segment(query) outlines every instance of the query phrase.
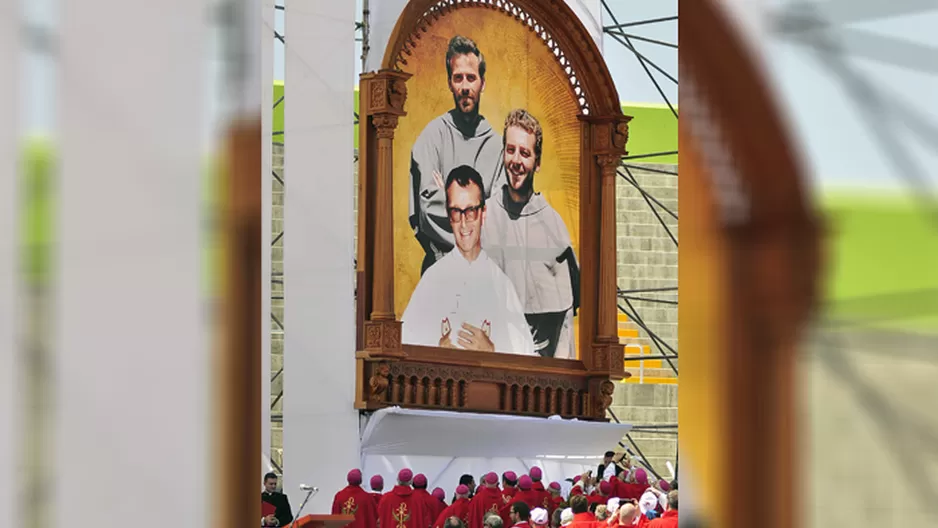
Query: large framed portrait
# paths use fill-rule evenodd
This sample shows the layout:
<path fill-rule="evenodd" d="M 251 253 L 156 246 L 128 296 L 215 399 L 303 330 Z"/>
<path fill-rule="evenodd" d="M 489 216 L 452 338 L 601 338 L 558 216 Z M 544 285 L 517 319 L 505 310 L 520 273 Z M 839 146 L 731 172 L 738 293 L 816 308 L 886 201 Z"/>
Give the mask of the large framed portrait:
<path fill-rule="evenodd" d="M 391 404 L 601 418 L 600 406 L 611 393 L 609 378 L 623 377 L 622 354 L 615 328 L 615 168 L 626 146 L 628 118 L 622 115 L 613 84 L 592 39 L 563 1 L 445 1 L 411 0 L 401 16 L 389 42 L 381 71 L 363 74 L 361 81 L 360 196 L 358 291 L 360 408 Z"/>

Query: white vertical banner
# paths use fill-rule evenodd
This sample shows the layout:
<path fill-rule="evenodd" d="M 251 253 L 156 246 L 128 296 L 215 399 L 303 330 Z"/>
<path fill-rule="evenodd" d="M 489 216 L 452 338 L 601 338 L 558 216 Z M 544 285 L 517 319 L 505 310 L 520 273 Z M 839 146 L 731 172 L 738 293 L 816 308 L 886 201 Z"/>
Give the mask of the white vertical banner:
<path fill-rule="evenodd" d="M 285 281 L 284 420 L 284 490 L 298 504 L 302 497 L 297 487 L 302 483 L 318 486 L 324 491 L 312 499 L 305 512 L 321 513 L 330 511 L 333 490 L 344 487 L 346 471 L 359 464 L 359 414 L 353 407 L 355 380 L 355 319 L 353 291 L 353 147 L 353 83 L 355 70 L 355 1 L 318 0 L 311 2 L 287 2 L 285 6 L 285 172 L 289 179 L 285 199 L 284 277 Z"/>
<path fill-rule="evenodd" d="M 260 60 L 262 139 L 261 169 L 262 201 L 262 265 L 261 318 L 260 322 L 262 335 L 261 366 L 261 443 L 262 453 L 269 458 L 271 454 L 271 324 L 271 292 L 272 266 L 271 262 L 272 188 L 272 144 L 273 54 L 274 0 L 262 0 L 260 4 L 261 12 L 257 38 L 260 48 Z M 260 480 L 267 469 L 262 456 L 262 471 L 258 478 L 258 487 L 260 487 Z"/>
<path fill-rule="evenodd" d="M 211 501 L 209 434 L 210 354 L 205 315 L 202 242 L 204 159 L 201 135 L 205 26 L 210 17 L 205 0 L 66 0 L 61 3 L 61 37 L 59 43 L 61 171 L 57 216 L 58 245 L 54 348 L 57 410 L 53 433 L 55 444 L 54 527 L 130 523 L 136 528 L 206 525 Z"/>
<path fill-rule="evenodd" d="M 4 15 L 0 16 L 0 475 L 8 475 L 0 485 L 0 526 L 19 526 L 17 515 L 20 505 L 19 487 L 22 483 L 18 453 L 22 428 L 20 424 L 21 388 L 18 381 L 22 379 L 19 359 L 20 351 L 16 333 L 16 293 L 20 290 L 16 278 L 18 266 L 20 234 L 17 221 L 19 198 L 17 181 L 18 93 L 20 78 L 19 57 L 21 53 L 19 44 L 20 32 L 19 2 L 11 0 L 2 3 Z"/>

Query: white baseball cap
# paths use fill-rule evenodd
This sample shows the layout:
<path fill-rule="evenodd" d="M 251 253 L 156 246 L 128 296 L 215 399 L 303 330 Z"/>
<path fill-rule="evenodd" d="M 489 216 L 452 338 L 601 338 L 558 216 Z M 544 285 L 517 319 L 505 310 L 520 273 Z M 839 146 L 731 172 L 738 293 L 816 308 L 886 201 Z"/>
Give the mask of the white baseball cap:
<path fill-rule="evenodd" d="M 530 518 L 532 522 L 536 525 L 541 525 L 541 526 L 549 524 L 549 516 L 547 511 L 543 508 L 534 508 L 530 513 Z"/>

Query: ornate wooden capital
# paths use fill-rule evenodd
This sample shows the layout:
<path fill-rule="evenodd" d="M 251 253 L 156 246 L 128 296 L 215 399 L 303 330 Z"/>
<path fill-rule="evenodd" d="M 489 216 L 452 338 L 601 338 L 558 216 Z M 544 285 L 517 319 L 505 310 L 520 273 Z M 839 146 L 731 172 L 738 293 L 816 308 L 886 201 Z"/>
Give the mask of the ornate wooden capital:
<path fill-rule="evenodd" d="M 402 322 L 393 320 L 370 320 L 365 322 L 365 339 L 364 339 L 365 351 L 371 359 L 387 358 L 390 359 L 399 359 L 406 356 L 401 347 L 401 334 Z"/>
<path fill-rule="evenodd" d="M 591 371 L 604 373 L 615 379 L 620 379 L 626 376 L 624 370 L 624 346 L 618 342 L 618 338 L 612 338 L 598 337 L 592 348 L 592 361 L 589 367 Z"/>
<path fill-rule="evenodd" d="M 404 72 L 392 70 L 382 70 L 375 73 L 363 75 L 360 84 L 360 89 L 367 90 L 368 97 L 363 98 L 367 108 L 362 109 L 365 114 L 372 115 L 383 113 L 388 113 L 398 115 L 405 115 L 404 107 L 407 95 L 406 81 L 411 75 Z"/>
<path fill-rule="evenodd" d="M 390 113 L 380 113 L 382 114 L 377 114 L 372 117 L 372 123 L 376 130 L 378 140 L 379 139 L 393 139 L 395 131 L 398 125 L 399 115 Z"/>

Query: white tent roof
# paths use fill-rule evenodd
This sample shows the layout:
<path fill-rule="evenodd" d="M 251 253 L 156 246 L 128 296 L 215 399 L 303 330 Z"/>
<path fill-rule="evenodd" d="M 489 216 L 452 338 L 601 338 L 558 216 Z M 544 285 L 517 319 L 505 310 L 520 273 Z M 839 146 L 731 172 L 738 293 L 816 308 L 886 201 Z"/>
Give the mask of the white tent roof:
<path fill-rule="evenodd" d="M 398 471 L 406 467 L 427 476 L 430 488 L 441 487 L 451 497 L 461 474 L 475 475 L 477 481 L 482 474 L 491 471 L 499 473 L 510 470 L 523 475 L 536 465 L 543 470 L 545 484 L 552 481 L 559 481 L 566 493 L 570 485 L 564 480 L 590 469 L 595 470 L 605 451 L 613 449 L 629 429 L 630 425 L 565 420 L 558 418 L 541 418 L 456 412 L 403 409 L 395 407 L 374 412 L 364 429 L 361 446 L 361 467 L 367 479 L 378 473 L 384 477 L 386 490 L 393 486 Z"/>
<path fill-rule="evenodd" d="M 459 457 L 519 457 L 523 458 L 550 457 L 601 457 L 604 452 L 614 447 L 630 429 L 631 425 L 561 419 L 557 417 L 545 418 L 474 413 L 407 409 L 393 407 L 380 410 L 372 415 L 363 432 L 361 447 L 362 456 L 375 455 L 413 455 Z"/>

